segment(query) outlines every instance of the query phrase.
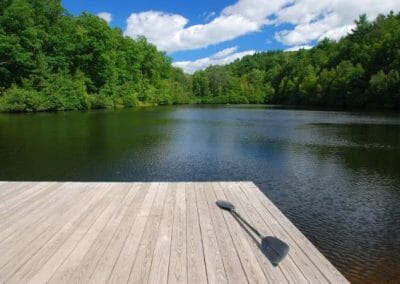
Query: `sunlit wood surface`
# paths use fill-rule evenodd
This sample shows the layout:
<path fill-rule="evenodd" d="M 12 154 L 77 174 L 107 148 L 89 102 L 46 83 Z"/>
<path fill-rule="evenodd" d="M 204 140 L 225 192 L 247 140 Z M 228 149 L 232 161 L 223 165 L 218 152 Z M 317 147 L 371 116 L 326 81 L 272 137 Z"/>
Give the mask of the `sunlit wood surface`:
<path fill-rule="evenodd" d="M 333 266 L 252 182 L 124 183 L 30 182 L 0 182 L 0 283 L 161 283 L 342 283 L 347 281 Z M 271 235 L 283 240 L 290 245 L 289 255 L 275 268 L 259 249 L 256 236 L 245 231 L 229 213 L 218 208 L 214 202 L 219 199 L 228 200 L 235 204 L 238 212 L 266 236 Z"/>

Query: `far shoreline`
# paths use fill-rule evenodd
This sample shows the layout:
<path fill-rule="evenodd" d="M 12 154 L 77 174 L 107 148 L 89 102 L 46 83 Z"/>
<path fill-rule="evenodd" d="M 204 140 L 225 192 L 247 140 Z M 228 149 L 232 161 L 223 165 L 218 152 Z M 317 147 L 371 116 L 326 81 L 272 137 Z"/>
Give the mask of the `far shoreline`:
<path fill-rule="evenodd" d="M 381 114 L 385 114 L 400 115 L 399 110 L 388 108 L 352 108 L 340 107 L 320 106 L 298 105 L 267 104 L 258 104 L 244 103 L 230 104 L 232 103 L 224 104 L 197 103 L 179 104 L 170 104 L 172 105 L 160 104 L 142 103 L 138 105 L 130 107 L 109 107 L 101 108 L 79 109 L 56 110 L 30 111 L 0 111 L 0 114 L 9 114 L 13 115 L 30 114 L 51 114 L 62 113 L 79 112 L 83 113 L 88 112 L 100 112 L 104 111 L 108 112 L 146 109 L 155 108 L 182 107 L 196 107 L 201 108 L 205 107 L 210 108 L 222 108 L 226 107 L 233 108 L 261 109 L 292 110 L 315 111 L 324 112 L 349 112 L 358 113 Z"/>

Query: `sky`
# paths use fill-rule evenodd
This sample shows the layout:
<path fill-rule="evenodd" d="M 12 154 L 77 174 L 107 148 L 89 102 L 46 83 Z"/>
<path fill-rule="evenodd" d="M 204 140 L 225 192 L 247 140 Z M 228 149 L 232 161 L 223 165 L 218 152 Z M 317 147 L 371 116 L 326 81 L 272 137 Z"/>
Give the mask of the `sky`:
<path fill-rule="evenodd" d="M 62 0 L 63 6 L 74 15 L 78 15 L 83 12 L 89 12 L 98 16 L 108 22 L 110 26 L 120 28 L 126 36 L 134 38 L 143 35 L 161 51 L 165 51 L 172 60 L 174 65 L 189 73 L 206 68 L 207 66 L 227 64 L 246 55 L 269 50 L 297 50 L 301 48 L 310 48 L 325 38 L 337 40 L 346 35 L 354 26 L 354 21 L 364 12 L 371 21 L 380 13 L 386 14 L 391 11 L 398 12 L 400 8 L 400 0 L 214 0 L 187 1 L 175 0 Z"/>

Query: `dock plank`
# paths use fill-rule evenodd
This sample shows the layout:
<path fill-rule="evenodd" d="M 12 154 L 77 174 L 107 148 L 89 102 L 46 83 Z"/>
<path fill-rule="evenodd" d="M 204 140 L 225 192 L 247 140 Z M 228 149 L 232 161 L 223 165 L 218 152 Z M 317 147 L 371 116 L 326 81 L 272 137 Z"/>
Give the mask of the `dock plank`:
<path fill-rule="evenodd" d="M 29 202 L 27 201 L 31 202 L 36 196 L 40 196 L 46 193 L 52 185 L 56 184 L 54 183 L 30 183 L 30 185 L 26 186 L 22 192 L 16 196 L 14 195 L 11 197 L 5 199 L 0 205 L 0 214 L 4 214 L 4 212 L 11 211 L 15 210 L 15 208 L 22 204 Z"/>
<path fill-rule="evenodd" d="M 35 248 L 33 242 L 37 243 L 37 239 L 40 242 L 45 241 L 47 236 L 52 234 L 53 230 L 57 230 L 58 226 L 64 224 L 57 222 L 65 212 L 64 210 L 70 208 L 71 204 L 76 203 L 75 197 L 82 196 L 85 192 L 85 190 L 79 190 L 75 191 L 70 189 L 70 192 L 63 193 L 67 188 L 61 189 L 62 185 L 57 188 L 61 193 L 64 198 L 59 197 L 46 207 L 42 208 L 43 211 L 36 214 L 42 217 L 36 218 L 35 214 L 27 215 L 26 218 L 21 218 L 21 220 L 25 222 L 18 222 L 0 232 L 0 251 L 5 252 L 0 255 L 0 272 L 6 264 L 13 258 L 22 259 L 21 254 L 25 259 L 25 254 L 20 252 L 23 251 L 32 252 L 32 248 Z M 47 212 L 46 208 L 51 208 L 51 210 Z M 7 248 L 14 248 L 11 250 Z M 19 255 L 21 257 L 15 257 Z"/>
<path fill-rule="evenodd" d="M 288 283 L 288 278 L 287 274 L 292 273 L 289 271 L 285 274 L 282 273 L 281 266 L 275 267 L 270 263 L 259 248 L 260 242 L 259 238 L 241 226 L 241 230 L 245 232 L 244 235 L 253 251 L 260 266 L 263 271 L 265 276 L 269 283 Z M 254 222 L 254 220 L 249 216 L 248 212 L 252 210 L 251 207 L 246 207 L 242 206 L 240 198 L 237 198 L 233 191 L 233 184 L 221 183 L 221 185 L 228 200 L 234 204 L 237 211 L 249 222 Z M 256 225 L 256 227 L 260 230 L 260 226 Z M 283 261 L 287 262 L 287 258 Z M 238 223 L 236 219 L 234 220 Z"/>
<path fill-rule="evenodd" d="M 215 231 L 208 205 L 204 191 L 210 189 L 205 187 L 205 183 L 196 183 L 195 186 L 195 191 L 198 210 L 199 220 L 203 245 L 204 254 L 207 273 L 208 283 L 227 283 L 227 279 L 221 255 L 220 248 L 219 248 Z"/>
<path fill-rule="evenodd" d="M 122 183 L 52 182 L 12 182 L 0 181 L 0 283 L 242 283 L 349 283 L 346 279 L 252 182 L 178 182 Z M 217 207 L 215 203 L 218 199 L 228 200 L 235 204 L 238 212 L 264 235 L 276 236 L 289 244 L 290 250 L 288 256 L 277 266 L 273 266 L 260 250 L 258 237 L 251 232 L 245 230 L 230 213 Z"/>
<path fill-rule="evenodd" d="M 95 240 L 85 254 L 82 248 L 77 247 L 75 250 L 81 249 L 82 251 L 81 255 L 84 255 L 81 261 L 77 259 L 67 268 L 67 262 L 63 263 L 64 268 L 59 268 L 59 273 L 52 276 L 52 283 L 61 282 L 86 283 L 87 282 L 108 246 L 110 241 L 125 215 L 135 197 L 138 192 L 138 187 L 128 184 L 122 184 L 121 186 L 128 192 L 122 201 L 114 211 L 109 222 L 105 225 L 103 229 L 97 236 Z M 76 255 L 79 253 L 74 253 L 72 254 Z"/>
<path fill-rule="evenodd" d="M 109 245 L 96 266 L 95 269 L 91 275 L 86 275 L 81 272 L 81 267 L 75 272 L 76 276 L 71 279 L 71 282 L 78 282 L 105 283 L 109 278 L 111 274 L 115 264 L 120 254 L 124 244 L 135 221 L 140 211 L 141 206 L 145 198 L 149 193 L 148 188 L 150 184 L 141 184 L 137 194 L 129 209 L 129 211 L 125 217 L 122 221 L 117 231 L 114 235 Z"/>
<path fill-rule="evenodd" d="M 25 191 L 30 189 L 30 187 L 31 183 L 27 182 L 20 183 L 18 182 L 3 182 L 3 183 L 0 187 L 0 200 L 2 204 L 6 204 L 3 202 L 12 200 L 14 198 L 18 197 L 19 194 L 24 192 Z"/>
<path fill-rule="evenodd" d="M 160 186 L 159 193 L 155 201 L 146 226 L 144 233 L 140 242 L 135 261 L 130 274 L 129 283 L 147 283 L 148 281 L 155 248 L 156 244 L 159 234 L 159 228 L 165 203 L 168 194 L 169 195 L 173 192 L 171 191 L 168 192 L 166 183 L 161 183 Z"/>
<path fill-rule="evenodd" d="M 170 255 L 172 232 L 173 224 L 174 210 L 176 195 L 176 184 L 169 182 L 167 190 L 167 197 L 165 201 L 165 205 L 163 210 L 156 243 L 153 255 L 150 273 L 148 283 L 162 284 L 168 282 L 168 274 Z"/>
<path fill-rule="evenodd" d="M 178 183 L 176 191 L 176 197 L 174 213 L 172 233 L 171 247 L 169 264 L 168 279 L 168 283 L 187 283 L 187 267 L 186 236 L 186 184 L 182 183 Z"/>
<path fill-rule="evenodd" d="M 67 199 L 69 195 L 74 193 L 74 191 L 68 191 L 66 184 L 55 184 L 53 189 L 54 195 L 51 199 L 51 202 L 47 202 L 37 207 L 30 211 L 23 213 L 24 217 L 20 217 L 13 221 L 8 222 L 7 214 L 13 213 L 18 214 L 18 210 L 5 212 L 2 221 L 0 235 L 0 242 L 2 242 L 8 238 L 13 234 L 17 233 L 21 233 L 21 230 L 25 230 L 35 226 L 37 222 L 48 219 L 50 215 L 48 210 L 55 210 L 57 213 L 57 205 L 62 203 L 63 199 Z M 8 215 L 9 216 L 12 218 L 12 216 Z"/>
<path fill-rule="evenodd" d="M 27 281 L 37 273 L 54 253 L 64 244 L 67 239 L 80 223 L 91 214 L 97 214 L 102 209 L 99 205 L 98 201 L 102 198 L 106 192 L 106 188 L 98 188 L 94 187 L 86 187 L 90 190 L 86 195 L 81 197 L 78 201 L 74 200 L 74 205 L 69 208 L 62 217 L 58 218 L 51 228 L 45 231 L 37 238 L 22 250 L 5 266 L 0 269 L 0 275 L 9 277 L 10 272 L 14 272 L 16 268 L 20 267 L 10 280 L 14 280 L 20 282 Z"/>
<path fill-rule="evenodd" d="M 188 278 L 188 283 L 207 283 L 207 278 L 204 253 L 201 235 L 198 212 L 196 197 L 195 187 L 194 183 L 189 183 L 187 187 L 186 195 L 187 221 L 187 256 Z"/>
<path fill-rule="evenodd" d="M 208 186 L 213 188 L 210 190 L 205 190 L 206 197 L 210 211 L 212 220 L 221 254 L 227 278 L 229 283 L 247 283 L 247 278 L 240 261 L 240 259 L 236 250 L 230 234 L 229 229 L 225 222 L 221 211 L 215 204 L 216 199 L 214 193 L 213 194 L 214 187 L 213 183 L 209 183 Z"/>
<path fill-rule="evenodd" d="M 34 198 L 28 202 L 19 205 L 14 207 L 14 208 L 0 214 L 0 231 L 9 226 L 24 218 L 28 214 L 35 214 L 35 211 L 40 210 L 44 204 L 56 196 L 59 192 L 59 190 L 55 190 L 55 187 L 61 186 L 61 184 L 55 183 L 49 189 L 50 192 L 46 192 L 36 196 L 36 198 Z"/>
<path fill-rule="evenodd" d="M 258 262 L 257 258 L 254 253 L 249 242 L 245 235 L 246 234 L 233 216 L 229 212 L 220 210 L 228 227 L 234 244 L 240 259 L 243 268 L 246 274 L 249 283 L 271 283 L 266 277 L 261 267 Z M 223 187 L 218 183 L 214 185 L 214 192 L 216 196 L 216 200 L 227 200 L 227 196 L 225 195 Z"/>
<path fill-rule="evenodd" d="M 92 218 L 85 223 L 81 223 L 78 227 L 56 252 L 30 281 L 34 283 L 53 283 L 53 274 L 57 277 L 61 276 L 60 282 L 63 278 L 68 279 L 68 275 L 73 272 L 69 269 L 82 259 L 82 257 L 111 217 L 113 212 L 127 192 L 122 190 L 121 188 L 115 188 L 114 196 L 108 195 L 110 203 L 106 202 L 107 206 L 98 218 Z"/>

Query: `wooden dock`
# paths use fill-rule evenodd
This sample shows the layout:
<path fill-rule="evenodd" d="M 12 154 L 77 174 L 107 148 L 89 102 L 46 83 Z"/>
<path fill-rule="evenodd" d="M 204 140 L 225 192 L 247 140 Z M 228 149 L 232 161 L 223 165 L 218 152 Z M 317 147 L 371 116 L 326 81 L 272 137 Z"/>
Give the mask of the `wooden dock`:
<path fill-rule="evenodd" d="M 347 283 L 346 279 L 333 266 L 252 182 L 165 183 L 161 182 L 148 183 L 0 182 L 0 283 L 167 283 Z M 263 254 L 252 236 L 242 228 L 229 212 L 220 209 L 214 204 L 217 199 L 228 200 L 235 204 L 238 212 L 264 234 L 278 237 L 290 245 L 289 255 L 275 268 Z"/>

